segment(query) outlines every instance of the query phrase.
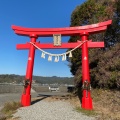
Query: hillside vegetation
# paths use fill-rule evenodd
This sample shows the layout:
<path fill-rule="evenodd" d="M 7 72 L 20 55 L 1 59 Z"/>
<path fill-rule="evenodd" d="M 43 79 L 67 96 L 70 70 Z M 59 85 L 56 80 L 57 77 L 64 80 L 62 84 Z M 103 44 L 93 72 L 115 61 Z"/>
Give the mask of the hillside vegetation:
<path fill-rule="evenodd" d="M 112 25 L 108 27 L 106 32 L 101 33 L 88 36 L 90 37 L 88 38 L 93 40 L 91 41 L 104 41 L 105 43 L 105 48 L 101 48 L 89 49 L 89 62 L 90 70 L 91 86 L 94 88 L 116 89 L 120 89 L 120 23 L 120 1 L 118 0 L 87 0 L 87 1 L 83 3 L 83 4 L 76 7 L 71 16 L 71 25 L 69 26 L 82 26 L 96 23 L 101 22 L 112 19 Z M 81 49 L 78 49 L 73 52 L 73 56 L 72 58 L 68 58 L 69 63 L 71 63 L 69 65 L 71 72 L 75 77 L 74 76 L 75 85 L 80 87 L 82 85 L 81 80 L 82 76 L 81 72 L 82 68 L 81 57 Z M 71 36 L 69 40 L 69 42 L 74 42 L 81 38 L 79 37 L 81 36 Z"/>

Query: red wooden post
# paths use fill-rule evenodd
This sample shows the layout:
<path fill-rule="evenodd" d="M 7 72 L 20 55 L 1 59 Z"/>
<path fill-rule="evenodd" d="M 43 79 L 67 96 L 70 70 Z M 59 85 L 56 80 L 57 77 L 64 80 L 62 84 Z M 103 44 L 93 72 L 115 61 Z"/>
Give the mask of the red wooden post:
<path fill-rule="evenodd" d="M 26 73 L 25 82 L 24 91 L 21 97 L 21 102 L 22 106 L 29 106 L 31 103 L 31 90 L 32 78 L 34 63 L 35 49 L 35 47 L 31 44 L 30 46 L 28 60 Z M 29 37 L 31 38 L 31 42 L 34 42 L 32 43 L 36 42 L 36 40 L 37 36 L 33 34 Z"/>
<path fill-rule="evenodd" d="M 82 105 L 81 104 L 82 108 L 91 110 L 92 109 L 93 109 L 91 96 L 90 93 L 90 87 L 89 89 L 90 85 L 90 81 L 89 68 L 89 64 L 88 49 L 88 45 L 86 41 L 82 46 L 82 76 L 83 90 Z M 90 35 L 86 32 L 84 32 L 80 34 L 81 36 L 81 38 L 83 42 L 87 40 L 88 40 L 88 35 Z"/>

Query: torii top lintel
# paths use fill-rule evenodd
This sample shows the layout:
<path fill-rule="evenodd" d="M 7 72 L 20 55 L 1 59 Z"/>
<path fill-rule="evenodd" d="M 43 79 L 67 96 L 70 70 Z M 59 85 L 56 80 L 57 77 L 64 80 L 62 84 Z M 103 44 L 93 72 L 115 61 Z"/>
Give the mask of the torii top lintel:
<path fill-rule="evenodd" d="M 36 37 L 45 36 L 43 37 L 47 36 L 50 37 L 48 36 L 53 36 L 53 34 L 62 34 L 60 35 L 64 36 L 79 35 L 84 32 L 86 32 L 90 34 L 92 34 L 104 31 L 108 28 L 106 27 L 112 23 L 112 20 L 107 20 L 109 21 L 102 22 L 95 24 L 88 25 L 84 26 L 71 27 L 59 28 L 26 28 L 18 26 L 12 25 L 12 29 L 14 30 L 16 34 L 24 36 L 29 36 L 29 37 L 33 35 L 38 36 Z"/>

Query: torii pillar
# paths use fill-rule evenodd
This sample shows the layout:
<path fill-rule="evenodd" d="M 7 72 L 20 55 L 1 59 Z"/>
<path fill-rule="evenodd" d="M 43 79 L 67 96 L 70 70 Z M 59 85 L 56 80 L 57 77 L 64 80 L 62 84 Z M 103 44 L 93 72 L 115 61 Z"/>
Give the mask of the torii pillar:
<path fill-rule="evenodd" d="M 36 48 L 32 45 L 30 45 L 28 59 L 27 67 L 26 72 L 25 80 L 24 83 L 25 81 L 24 91 L 21 97 L 21 102 L 22 106 L 30 106 L 31 102 L 31 92 L 32 78 L 34 64 L 35 50 Z M 34 34 L 31 34 L 30 37 L 31 41 L 30 39 L 30 42 L 35 43 L 37 38 L 38 37 Z"/>
<path fill-rule="evenodd" d="M 91 110 L 92 108 L 93 110 L 92 99 L 90 94 L 90 79 L 89 66 L 89 62 L 88 51 L 88 47 L 87 43 L 84 43 L 82 46 L 82 82 L 84 86 L 83 85 L 83 90 L 82 105 L 81 104 L 82 108 Z M 81 38 L 83 42 L 88 39 L 89 32 L 88 34 L 88 32 L 84 32 L 80 34 Z M 85 82 L 87 82 L 86 86 L 85 87 Z M 87 85 L 88 83 L 89 85 Z M 101 46 L 102 48 L 102 45 Z"/>
<path fill-rule="evenodd" d="M 30 42 L 33 44 L 28 43 L 24 44 L 19 44 L 17 45 L 17 49 L 27 49 L 29 50 L 28 61 L 25 79 L 24 90 L 24 91 L 21 98 L 21 104 L 24 106 L 29 106 L 31 103 L 31 93 L 30 95 L 32 80 L 33 69 L 34 63 L 35 49 L 36 49 L 34 45 L 35 45 L 39 48 L 44 49 L 70 49 L 74 48 L 79 45 L 82 44 L 82 47 L 80 45 L 80 48 L 82 48 L 82 82 L 83 84 L 82 88 L 83 88 L 82 107 L 83 108 L 88 110 L 92 110 L 93 109 L 92 100 L 90 93 L 90 80 L 89 67 L 88 52 L 88 48 L 97 48 L 104 47 L 104 42 L 93 42 L 88 40 L 88 36 L 91 34 L 96 34 L 94 33 L 102 32 L 106 30 L 108 25 L 112 24 L 112 20 L 109 20 L 107 21 L 95 24 L 90 25 L 73 27 L 61 28 L 26 28 L 18 26 L 14 26 L 13 24 L 12 28 L 15 32 L 15 33 L 19 35 L 26 36 L 30 37 Z M 56 34 L 56 35 L 59 34 L 63 36 L 76 36 L 76 35 L 81 37 L 81 41 L 74 42 L 70 43 L 62 43 L 61 46 L 55 46 L 52 44 L 42 44 L 38 42 L 36 42 L 36 39 L 39 37 L 51 37 Z"/>

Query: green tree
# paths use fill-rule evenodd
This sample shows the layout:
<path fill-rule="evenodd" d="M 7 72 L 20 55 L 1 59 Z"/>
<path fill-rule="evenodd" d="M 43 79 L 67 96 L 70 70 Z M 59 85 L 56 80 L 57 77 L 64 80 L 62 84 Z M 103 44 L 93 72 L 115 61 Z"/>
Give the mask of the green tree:
<path fill-rule="evenodd" d="M 102 61 L 101 57 L 99 54 L 100 52 L 103 57 L 105 53 L 106 55 L 106 50 L 112 46 L 119 42 L 120 38 L 120 10 L 119 5 L 120 7 L 120 1 L 118 0 L 87 0 L 86 2 L 81 5 L 76 7 L 71 16 L 71 25 L 69 26 L 81 26 L 89 24 L 92 24 L 105 21 L 110 19 L 114 20 L 113 21 L 112 25 L 108 28 L 106 32 L 93 35 L 91 35 L 90 34 L 89 39 L 92 39 L 94 41 L 99 41 L 104 40 L 105 42 L 106 49 L 98 49 L 92 50 L 92 48 L 89 52 L 90 60 L 90 64 L 91 74 L 93 82 L 92 81 L 93 86 L 97 86 L 96 85 L 101 87 L 101 86 L 99 79 L 100 75 L 98 75 L 99 77 L 94 77 L 96 76 L 95 74 L 99 71 L 97 66 L 100 65 L 104 65 L 102 64 L 101 64 L 100 60 Z M 78 49 L 77 50 L 73 52 L 73 57 L 67 60 L 71 63 L 69 65 L 71 70 L 70 70 L 73 75 L 75 75 L 75 81 L 76 85 L 80 83 L 81 77 L 81 51 L 82 50 Z M 71 36 L 69 40 L 69 42 L 74 42 L 81 38 L 79 37 L 81 36 Z M 113 73 L 114 75 L 111 77 L 114 79 L 115 74 Z M 112 86 L 117 86 L 112 84 L 111 87 L 112 89 Z M 100 70 L 105 72 L 107 70 Z M 110 72 L 109 70 L 106 72 Z M 101 82 L 102 84 L 103 82 L 103 81 Z M 108 85 L 109 87 L 111 86 L 109 85 Z M 110 59 L 109 56 L 108 58 Z M 110 76 L 109 77 L 110 79 Z"/>
<path fill-rule="evenodd" d="M 104 21 L 112 18 L 114 9 L 112 2 L 107 0 L 100 0 L 102 1 L 96 0 L 88 0 L 88 1 L 79 6 L 77 6 L 75 10 L 73 12 L 71 16 L 71 25 L 69 26 L 81 26 L 89 24 L 91 24 Z M 70 59 L 67 60 L 70 62 L 70 66 L 71 70 L 70 70 L 73 75 L 75 75 L 76 72 L 78 68 L 81 64 L 81 51 L 82 50 L 78 49 L 77 50 L 73 52 L 73 57 Z M 93 41 L 99 41 L 103 40 L 104 36 L 104 33 L 99 33 L 101 34 L 92 35 L 88 38 L 91 39 L 91 37 Z M 69 42 L 74 42 L 80 39 L 80 36 L 71 36 L 69 40 Z M 107 36 L 106 39 L 107 41 Z M 109 8 L 111 9 L 108 9 Z"/>
<path fill-rule="evenodd" d="M 97 88 L 95 87 L 102 88 L 109 88 L 111 89 L 116 88 L 120 88 L 120 58 L 119 60 L 120 56 L 120 43 L 117 44 L 109 49 L 110 50 L 104 51 L 96 51 L 95 50 L 96 54 L 99 52 L 99 56 L 98 56 L 93 59 L 92 57 L 94 56 L 90 56 L 90 66 L 91 66 L 93 66 L 93 68 L 91 67 L 90 74 L 91 72 L 91 81 L 92 87 Z"/>
<path fill-rule="evenodd" d="M 105 39 L 106 47 L 110 47 L 119 42 L 120 42 L 120 6 L 119 8 L 120 4 L 120 0 L 113 0 L 115 1 L 113 7 L 114 7 L 113 11 L 114 9 L 113 16 L 111 17 L 113 21 L 112 23 L 112 27 L 111 25 L 110 27 L 107 31 L 105 35 Z M 109 7 L 108 9 L 110 9 Z"/>

